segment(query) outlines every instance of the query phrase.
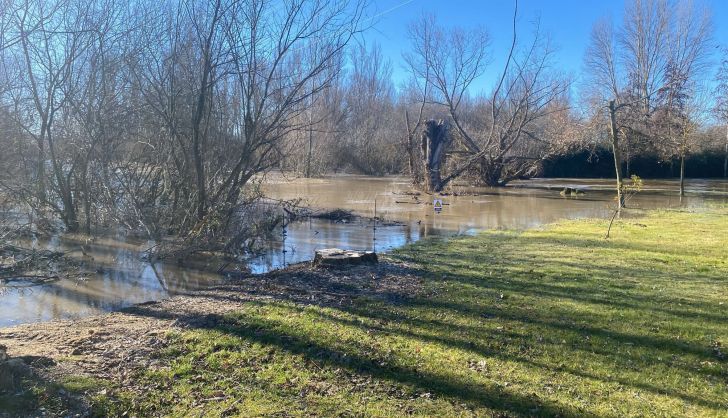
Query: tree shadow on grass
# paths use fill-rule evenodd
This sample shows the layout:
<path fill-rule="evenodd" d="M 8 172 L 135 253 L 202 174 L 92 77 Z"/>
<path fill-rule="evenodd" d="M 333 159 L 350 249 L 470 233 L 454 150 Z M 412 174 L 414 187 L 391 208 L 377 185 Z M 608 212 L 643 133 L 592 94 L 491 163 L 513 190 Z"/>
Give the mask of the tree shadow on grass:
<path fill-rule="evenodd" d="M 463 338 L 459 333 L 478 333 L 481 329 L 463 329 L 461 324 L 419 319 L 413 314 L 418 311 L 444 312 L 471 320 L 491 318 L 523 323 L 544 333 L 566 332 L 575 337 L 589 336 L 621 345 L 647 349 L 661 355 L 690 356 L 708 362 L 721 362 L 707 346 L 639 332 L 632 333 L 588 324 L 589 318 L 575 316 L 557 309 L 541 316 L 522 307 L 499 308 L 495 299 L 491 305 L 450 299 L 446 296 L 412 294 L 409 287 L 389 289 L 369 285 L 378 277 L 352 283 L 334 276 L 313 271 L 297 282 L 290 283 L 291 274 L 264 278 L 279 287 L 273 292 L 266 286 L 255 286 L 238 282 L 239 293 L 213 294 L 205 296 L 241 303 L 251 301 L 239 295 L 247 293 L 266 298 L 270 304 L 281 301 L 329 307 L 366 318 L 407 324 L 396 329 L 375 325 L 367 325 L 319 312 L 323 320 L 333 320 L 342 324 L 439 344 L 485 356 L 523 363 L 548 373 L 554 369 L 577 377 L 636 388 L 718 410 L 725 405 L 689 393 L 623 377 L 617 372 L 603 377 L 573 365 L 556 365 L 542 360 L 500 351 L 480 340 Z M 367 354 L 366 347 L 351 345 L 342 349 L 320 343 L 304 335 L 291 336 L 276 330 L 276 321 L 242 319 L 228 316 L 212 315 L 177 316 L 144 307 L 137 307 L 127 311 L 140 315 L 173 318 L 191 328 L 212 329 L 250 341 L 270 345 L 328 366 L 409 386 L 454 400 L 507 413 L 529 415 L 587 415 L 566 405 L 514 393 L 496 385 L 486 386 L 434 372 L 429 373 L 402 365 L 382 365 L 375 353 Z M 629 309 L 649 315 L 664 314 L 698 319 L 715 323 L 723 318 L 707 310 L 697 301 L 685 301 L 683 309 L 666 308 L 654 298 L 627 290 L 607 287 L 596 289 L 609 295 L 609 300 L 594 296 L 593 282 L 577 286 L 559 286 L 558 282 L 571 284 L 577 277 L 570 273 L 548 283 L 535 281 L 524 272 L 508 271 L 508 265 L 498 264 L 499 274 L 515 276 L 490 279 L 461 271 L 464 266 L 446 259 L 457 257 L 464 259 L 483 253 L 483 248 L 474 247 L 471 254 L 454 254 L 446 249 L 429 260 L 437 263 L 437 272 L 447 272 L 447 281 L 473 286 L 472 298 L 480 291 L 504 291 L 538 300 L 560 298 L 581 303 Z M 630 361 L 641 365 L 645 360 L 637 353 L 624 355 L 599 346 L 570 347 L 597 355 L 618 367 Z M 685 372 L 723 381 L 725 372 L 690 368 L 690 364 L 670 363 L 667 358 L 662 364 L 671 368 L 685 367 Z M 594 240 L 560 238 L 555 240 L 543 240 L 533 245 L 567 245 L 575 247 L 597 245 Z M 625 271 L 626 275 L 643 279 L 660 273 L 636 266 Z M 433 271 L 410 269 L 404 272 L 431 282 L 441 280 Z M 378 310 L 368 303 L 356 303 L 360 298 L 372 298 L 398 308 Z M 609 266 L 591 265 L 585 269 L 596 275 L 607 275 L 611 270 Z M 535 336 L 515 334 L 503 339 L 504 343 L 514 340 L 528 344 Z M 506 260 L 513 265 L 527 265 L 533 260 L 524 255 Z M 423 260 L 406 252 L 397 256 L 400 260 L 418 263 Z M 539 263 L 557 268 L 561 262 L 556 258 Z M 651 248 L 637 248 L 619 244 L 618 248 L 656 252 Z M 716 283 L 716 277 L 706 274 L 703 279 Z M 504 240 L 493 245 L 511 245 Z M 487 254 L 493 260 L 498 254 Z M 513 239 L 507 236 L 499 240 Z"/>
<path fill-rule="evenodd" d="M 53 366 L 55 362 L 51 358 L 40 356 L 21 356 L 23 357 L 12 358 L 6 362 L 0 362 L 0 418 L 12 417 L 63 416 L 86 416 L 89 412 L 89 406 L 74 389 L 53 381 L 45 376 L 45 370 Z"/>
<path fill-rule="evenodd" d="M 448 276 L 448 280 L 455 280 L 470 285 L 492 290 L 509 291 L 529 296 L 556 297 L 612 307 L 620 307 L 642 311 L 653 311 L 683 318 L 690 317 L 700 320 L 723 321 L 725 317 L 718 312 L 714 313 L 708 311 L 705 302 L 687 299 L 682 296 L 657 293 L 653 296 L 637 294 L 632 288 L 637 285 L 647 286 L 651 283 L 659 285 L 669 285 L 667 273 L 651 266 L 649 259 L 627 265 L 606 265 L 599 260 L 583 260 L 585 264 L 560 259 L 557 253 L 544 260 L 539 258 L 537 266 L 532 265 L 537 258 L 523 251 L 508 249 L 521 238 L 512 234 L 494 234 L 487 237 L 490 244 L 496 248 L 484 253 L 480 248 L 463 249 L 468 254 L 447 252 L 432 260 L 440 270 L 455 273 Z M 715 285 L 726 283 L 725 275 L 716 269 L 709 272 L 673 271 L 668 274 L 671 282 L 683 280 L 693 285 L 700 281 Z M 529 237 L 529 245 L 549 247 L 559 242 L 581 252 L 585 247 L 614 244 L 579 238 L 553 238 Z M 469 267 L 453 260 L 463 260 L 467 259 L 479 264 L 494 267 L 490 278 L 474 272 L 462 272 Z M 415 254 L 403 254 L 399 257 L 406 262 L 419 262 Z M 668 254 L 664 248 L 650 248 L 649 251 L 659 254 Z M 632 251 L 641 246 L 618 245 L 618 248 Z M 530 271 L 517 271 L 519 266 L 534 266 Z M 556 276 L 545 273 L 546 268 L 561 272 Z M 605 294 L 607 298 L 594 296 L 595 291 Z M 666 303 L 674 301 L 678 306 L 665 307 Z M 508 256 L 498 256 L 499 251 L 506 251 Z M 631 286 L 624 286 L 626 277 Z"/>
<path fill-rule="evenodd" d="M 662 294 L 651 297 L 647 295 L 640 295 L 630 289 L 621 289 L 618 283 L 611 284 L 605 276 L 599 277 L 600 283 L 593 282 L 593 277 L 586 280 L 583 275 L 570 273 L 561 273 L 558 278 L 549 277 L 541 280 L 528 277 L 528 273 L 520 272 L 502 272 L 487 278 L 478 273 L 450 274 L 446 279 L 492 291 L 506 292 L 527 296 L 570 300 L 612 308 L 616 307 L 646 312 L 665 314 L 680 318 L 692 318 L 705 321 L 720 322 L 726 319 L 724 315 L 707 311 L 705 303 L 688 300 L 683 297 L 672 297 Z M 657 276 L 656 272 L 631 268 L 622 269 L 626 277 L 638 277 L 646 281 L 652 276 Z M 596 276 L 606 274 L 610 269 L 590 265 L 589 270 Z M 440 265 L 451 271 L 456 271 L 463 266 L 445 264 Z M 673 302 L 679 306 L 665 306 Z M 622 280 L 618 278 L 614 281 Z"/>
<path fill-rule="evenodd" d="M 513 393 L 496 385 L 483 385 L 455 380 L 452 376 L 427 372 L 406 366 L 384 363 L 374 355 L 368 356 L 357 354 L 367 347 L 352 345 L 348 345 L 346 351 L 328 346 L 302 335 L 289 335 L 275 330 L 278 322 L 244 316 L 226 315 L 207 315 L 203 317 L 193 316 L 189 317 L 174 315 L 140 306 L 132 309 L 129 313 L 166 319 L 175 319 L 179 323 L 191 328 L 217 331 L 248 341 L 276 347 L 284 352 L 301 356 L 319 365 L 337 369 L 343 369 L 353 374 L 364 375 L 398 384 L 402 384 L 421 392 L 429 393 L 446 398 L 455 403 L 465 403 L 473 407 L 486 408 L 504 413 L 526 416 L 540 415 L 551 416 L 591 416 L 589 413 L 532 396 L 525 396 Z"/>
<path fill-rule="evenodd" d="M 523 315 L 439 300 L 431 297 L 426 298 L 389 292 L 377 294 L 378 298 L 394 309 L 374 309 L 367 303 L 332 303 L 323 299 L 313 300 L 303 297 L 303 293 L 286 293 L 272 292 L 266 301 L 253 303 L 278 306 L 279 302 L 324 306 L 369 319 L 404 325 L 395 329 L 375 324 L 364 324 L 330 315 L 320 310 L 314 311 L 324 321 L 334 321 L 346 326 L 355 326 L 366 331 L 382 332 L 471 352 L 478 355 L 516 362 L 539 369 L 545 374 L 556 370 L 583 378 L 638 388 L 655 394 L 675 397 L 694 404 L 716 409 L 722 408 L 719 403 L 690 394 L 616 376 L 600 376 L 566 364 L 551 364 L 533 357 L 510 354 L 490 346 L 477 339 L 462 338 L 461 333 L 483 333 L 482 329 L 463 330 L 461 325 L 422 319 L 408 315 L 407 309 L 418 308 L 461 315 L 470 315 L 479 318 L 496 318 L 529 323 L 543 329 L 547 335 L 550 329 L 586 335 L 600 336 L 626 343 L 684 354 L 703 356 L 707 359 L 716 360 L 704 348 L 685 344 L 675 344 L 669 340 L 622 333 L 552 319 L 534 318 L 524 311 Z M 199 329 L 212 329 L 252 341 L 277 346 L 293 354 L 299 354 L 317 362 L 333 367 L 342 367 L 352 372 L 400 383 L 473 405 L 497 410 L 528 414 L 535 410 L 544 415 L 584 415 L 585 411 L 576 411 L 565 406 L 511 393 L 496 385 L 485 388 L 466 381 L 454 381 L 451 377 L 434 374 L 425 374 L 413 368 L 380 365 L 376 356 L 357 355 L 350 352 L 367 352 L 366 347 L 343 352 L 330 346 L 323 346 L 312 339 L 301 336 L 291 336 L 274 330 L 279 323 L 257 320 L 251 323 L 250 318 L 236 319 L 226 315 L 174 315 L 153 309 L 149 306 L 138 306 L 126 311 L 133 314 L 174 319 L 182 326 Z M 611 351 L 591 346 L 582 349 L 604 357 L 608 361 L 618 355 Z M 535 344 L 535 336 L 514 334 L 506 339 Z M 234 296 L 212 296 L 226 301 L 247 302 Z M 639 354 L 634 354 L 634 361 L 641 361 Z M 628 358 L 620 358 L 616 363 L 625 362 Z"/>
<path fill-rule="evenodd" d="M 425 342 L 436 343 L 470 352 L 477 355 L 526 364 L 541 369 L 542 374 L 548 374 L 556 370 L 583 378 L 596 380 L 608 383 L 613 383 L 642 389 L 658 395 L 662 394 L 682 399 L 688 402 L 719 410 L 725 405 L 681 392 L 668 390 L 663 387 L 635 381 L 615 376 L 601 376 L 570 365 L 564 364 L 554 365 L 531 357 L 512 355 L 487 345 L 476 339 L 465 339 L 449 333 L 447 337 L 419 332 L 408 329 L 398 329 L 394 330 L 374 324 L 365 325 L 358 321 L 338 317 L 322 311 L 317 311 L 316 315 L 320 316 L 322 320 L 331 321 L 347 326 L 356 327 L 365 331 L 374 331 L 408 337 Z M 391 320 L 392 316 L 378 315 L 372 311 L 356 310 L 353 314 L 376 319 L 386 319 Z M 593 348 L 589 351 L 607 356 L 615 354 L 606 351 L 594 350 Z M 510 334 L 506 332 L 507 337 L 523 339 L 524 335 Z M 439 333 L 448 331 L 446 329 L 438 329 Z M 471 330 L 471 332 L 482 332 L 482 330 Z M 404 320 L 409 323 L 412 318 L 408 318 Z"/>

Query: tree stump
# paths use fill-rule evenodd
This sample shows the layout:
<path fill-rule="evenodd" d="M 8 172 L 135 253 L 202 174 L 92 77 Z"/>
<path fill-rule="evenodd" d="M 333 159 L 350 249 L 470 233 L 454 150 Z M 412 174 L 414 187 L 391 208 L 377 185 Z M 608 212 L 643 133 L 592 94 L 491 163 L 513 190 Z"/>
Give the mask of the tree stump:
<path fill-rule="evenodd" d="M 364 264 L 374 264 L 378 262 L 377 254 L 371 251 L 362 251 L 344 250 L 336 248 L 326 249 L 316 250 L 313 265 L 319 267 L 343 267 Z"/>
<path fill-rule="evenodd" d="M 425 122 L 425 128 L 422 134 L 421 143 L 424 171 L 425 189 L 429 192 L 439 192 L 443 189 L 441 169 L 444 164 L 447 149 L 450 143 L 447 131 L 447 126 L 444 121 L 429 120 Z"/>

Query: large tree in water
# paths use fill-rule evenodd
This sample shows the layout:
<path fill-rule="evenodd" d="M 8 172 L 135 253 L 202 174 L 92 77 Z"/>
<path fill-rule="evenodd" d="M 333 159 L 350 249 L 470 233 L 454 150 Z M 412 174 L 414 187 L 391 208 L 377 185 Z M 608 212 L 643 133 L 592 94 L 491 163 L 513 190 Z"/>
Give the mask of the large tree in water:
<path fill-rule="evenodd" d="M 517 34 L 517 2 L 513 18 L 513 35 L 504 65 L 490 93 L 484 96 L 473 97 L 472 92 L 474 84 L 486 71 L 491 58 L 489 51 L 490 38 L 486 30 L 480 28 L 469 30 L 458 28 L 447 29 L 438 25 L 435 16 L 426 16 L 410 25 L 409 31 L 412 47 L 405 60 L 415 85 L 420 86 L 422 92 L 421 96 L 432 111 L 445 113 L 448 139 L 442 141 L 440 128 L 435 128 L 435 122 L 424 125 L 422 150 L 433 150 L 430 154 L 423 155 L 424 171 L 439 170 L 424 175 L 424 179 L 437 179 L 425 182 L 425 188 L 434 192 L 440 191 L 453 180 L 467 173 L 473 175 L 484 185 L 500 186 L 516 178 L 535 174 L 543 160 L 563 149 L 569 138 L 561 129 L 568 118 L 568 83 L 551 68 L 552 50 L 536 26 L 533 37 L 526 43 L 519 42 Z"/>

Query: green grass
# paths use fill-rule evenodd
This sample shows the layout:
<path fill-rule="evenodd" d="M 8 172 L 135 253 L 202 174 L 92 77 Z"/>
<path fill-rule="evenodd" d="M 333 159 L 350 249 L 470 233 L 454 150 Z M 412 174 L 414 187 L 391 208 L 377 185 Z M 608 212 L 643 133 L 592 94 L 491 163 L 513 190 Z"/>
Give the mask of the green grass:
<path fill-rule="evenodd" d="M 23 379 L 16 391 L 9 392 L 0 392 L 0 417 L 14 417 L 35 416 L 45 412 L 45 416 L 65 416 L 76 401 L 68 395 L 73 394 L 87 397 L 97 411 L 102 411 L 109 399 L 108 397 L 94 394 L 102 389 L 110 387 L 110 383 L 100 379 L 84 376 L 68 376 L 56 382 L 46 381 L 36 376 Z"/>
<path fill-rule="evenodd" d="M 568 221 L 520 233 L 499 231 L 450 240 L 427 240 L 398 251 L 392 258 L 420 263 L 426 294 L 394 303 L 359 299 L 353 307 L 337 309 L 273 301 L 248 304 L 237 313 L 221 318 L 215 329 L 197 329 L 171 335 L 171 345 L 161 355 L 168 366 L 146 371 L 137 377 L 149 390 L 132 394 L 119 387 L 110 398 L 102 400 L 104 413 L 193 415 L 362 416 L 493 416 L 728 416 L 728 209 L 716 208 L 697 213 L 674 211 L 652 212 L 644 218 L 617 220 L 610 240 L 602 239 L 608 222 L 600 220 Z"/>

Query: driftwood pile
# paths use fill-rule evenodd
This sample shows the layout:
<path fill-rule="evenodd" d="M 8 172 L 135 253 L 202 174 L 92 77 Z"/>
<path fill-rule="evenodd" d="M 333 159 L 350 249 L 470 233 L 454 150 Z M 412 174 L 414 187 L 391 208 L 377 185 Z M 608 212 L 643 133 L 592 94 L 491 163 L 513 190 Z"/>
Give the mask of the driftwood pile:
<path fill-rule="evenodd" d="M 59 279 L 59 275 L 52 272 L 60 270 L 67 272 L 77 268 L 74 262 L 66 258 L 62 252 L 46 250 L 40 250 L 30 249 L 9 245 L 2 245 L 0 248 L 0 286 L 11 283 L 15 285 L 27 286 L 31 286 L 48 283 Z"/>

